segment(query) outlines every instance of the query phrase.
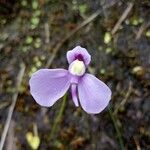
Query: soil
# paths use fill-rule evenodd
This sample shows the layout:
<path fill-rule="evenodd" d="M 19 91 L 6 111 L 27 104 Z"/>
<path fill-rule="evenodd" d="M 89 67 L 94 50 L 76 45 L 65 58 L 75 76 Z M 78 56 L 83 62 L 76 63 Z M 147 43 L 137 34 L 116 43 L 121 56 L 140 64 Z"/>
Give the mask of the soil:
<path fill-rule="evenodd" d="M 110 149 L 115 150 L 123 149 L 130 150 L 146 150 L 150 149 L 150 61 L 150 0 L 125 1 L 123 0 L 118 1 L 106 0 L 61 0 L 63 1 L 55 0 L 26 0 L 18 1 L 4 0 L 0 2 L 0 134 L 2 135 L 12 98 L 16 91 L 17 77 L 20 70 L 20 64 L 24 63 L 26 67 L 16 104 L 11 121 L 10 126 L 4 146 L 4 149 L 21 150 L 31 149 L 30 143 L 26 137 L 29 132 L 35 134 L 35 128 L 41 143 L 37 149 L 44 150 L 48 149 L 69 150 L 106 150 Z M 31 96 L 29 89 L 29 80 L 33 72 L 45 67 L 49 59 L 54 53 L 55 47 L 84 21 L 88 19 L 90 15 L 94 14 L 97 10 L 101 10 L 100 14 L 86 25 L 63 42 L 49 68 L 68 68 L 66 57 L 66 52 L 78 45 L 86 48 L 92 56 L 92 61 L 88 71 L 106 83 L 112 89 L 112 98 L 109 105 L 104 111 L 97 115 L 89 115 L 80 108 L 75 107 L 69 92 L 68 93 L 65 108 L 52 138 L 50 138 L 51 130 L 61 106 L 62 99 L 58 101 L 55 105 L 49 108 L 44 108 L 38 105 Z M 118 21 L 130 4 L 134 5 L 133 6 L 127 16 L 123 19 L 116 32 L 112 35 L 112 31 Z M 105 9 L 106 5 L 110 7 Z M 115 4 L 111 5 L 112 1 Z"/>

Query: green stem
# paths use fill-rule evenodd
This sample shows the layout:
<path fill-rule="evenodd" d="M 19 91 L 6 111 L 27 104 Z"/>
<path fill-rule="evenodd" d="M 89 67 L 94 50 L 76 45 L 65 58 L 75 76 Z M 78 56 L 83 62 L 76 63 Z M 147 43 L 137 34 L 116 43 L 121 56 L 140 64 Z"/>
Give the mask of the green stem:
<path fill-rule="evenodd" d="M 116 131 L 117 137 L 119 141 L 120 147 L 121 150 L 124 150 L 125 149 L 124 146 L 122 138 L 118 125 L 116 123 L 116 119 L 117 121 L 115 114 L 114 116 L 110 107 L 108 108 L 110 117 L 113 123 L 114 127 Z"/>
<path fill-rule="evenodd" d="M 51 140 L 53 136 L 56 131 L 57 127 L 61 120 L 63 112 L 64 112 L 66 104 L 67 94 L 66 94 L 63 98 L 61 106 L 60 105 L 60 110 L 59 110 L 55 120 L 54 121 L 54 125 L 53 123 L 52 129 L 50 135 L 50 140 Z"/>

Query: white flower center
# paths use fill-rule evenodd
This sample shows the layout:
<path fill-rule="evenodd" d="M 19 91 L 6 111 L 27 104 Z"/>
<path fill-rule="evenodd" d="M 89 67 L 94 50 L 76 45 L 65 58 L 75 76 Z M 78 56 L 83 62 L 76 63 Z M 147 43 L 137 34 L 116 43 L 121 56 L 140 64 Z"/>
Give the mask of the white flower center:
<path fill-rule="evenodd" d="M 71 74 L 72 73 L 74 75 L 82 76 L 85 72 L 86 68 L 83 61 L 76 60 L 74 61 L 70 64 L 69 70 Z"/>

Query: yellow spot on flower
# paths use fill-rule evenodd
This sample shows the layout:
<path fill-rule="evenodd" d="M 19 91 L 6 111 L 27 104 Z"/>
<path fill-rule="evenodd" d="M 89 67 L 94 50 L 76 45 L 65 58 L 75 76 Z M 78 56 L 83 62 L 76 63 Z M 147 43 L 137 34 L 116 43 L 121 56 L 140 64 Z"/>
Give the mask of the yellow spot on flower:
<path fill-rule="evenodd" d="M 83 61 L 76 60 L 72 62 L 70 66 L 70 71 L 73 75 L 77 75 L 80 76 L 84 74 L 85 72 L 85 66 L 83 62 Z"/>

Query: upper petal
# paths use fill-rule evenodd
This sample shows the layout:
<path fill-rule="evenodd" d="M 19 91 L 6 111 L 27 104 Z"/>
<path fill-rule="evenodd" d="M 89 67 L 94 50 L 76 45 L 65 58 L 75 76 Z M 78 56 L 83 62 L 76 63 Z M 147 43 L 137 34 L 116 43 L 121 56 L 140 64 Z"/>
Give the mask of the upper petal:
<path fill-rule="evenodd" d="M 70 85 L 70 81 L 68 73 L 68 71 L 64 69 L 40 69 L 40 70 L 34 73 L 31 78 L 29 82 L 30 86 L 30 90 L 31 94 L 37 103 L 43 106 L 47 106 L 47 107 L 51 106 L 60 98 L 65 94 L 68 89 Z"/>
<path fill-rule="evenodd" d="M 74 60 L 79 59 L 80 61 L 84 61 L 84 62 L 86 66 L 89 65 L 89 64 L 91 60 L 91 56 L 86 49 L 79 46 L 76 46 L 74 49 L 67 52 L 67 59 L 69 64 L 73 62 Z"/>
<path fill-rule="evenodd" d="M 102 111 L 108 104 L 111 98 L 111 91 L 107 85 L 98 79 L 94 76 L 90 74 L 85 74 L 81 79 L 78 84 L 78 88 L 79 100 L 83 109 L 88 113 L 95 114 L 96 114 Z"/>

